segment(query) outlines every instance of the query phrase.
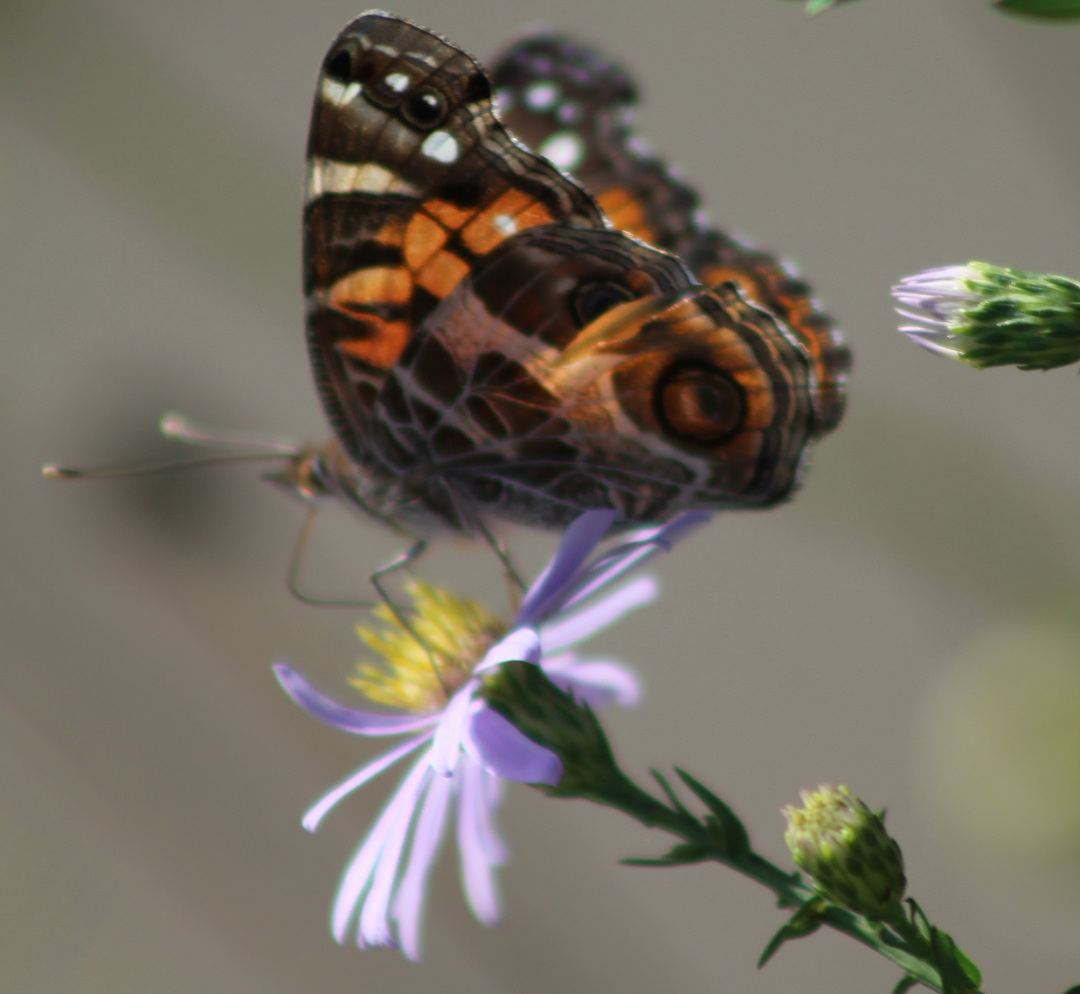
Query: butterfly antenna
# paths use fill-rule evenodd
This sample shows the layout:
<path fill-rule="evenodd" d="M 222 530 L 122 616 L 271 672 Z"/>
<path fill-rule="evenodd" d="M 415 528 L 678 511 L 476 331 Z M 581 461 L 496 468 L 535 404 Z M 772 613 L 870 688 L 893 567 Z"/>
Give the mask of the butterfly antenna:
<path fill-rule="evenodd" d="M 69 479 L 134 478 L 196 468 L 281 459 L 285 453 L 255 453 L 257 454 L 229 455 L 124 466 L 113 466 L 84 468 L 66 467 L 48 463 L 42 467 L 42 476 L 51 479 Z"/>
<path fill-rule="evenodd" d="M 244 446 L 262 449 L 285 456 L 292 456 L 297 454 L 299 450 L 296 444 L 282 438 L 228 431 L 205 426 L 178 412 L 170 411 L 163 415 L 159 424 L 160 432 L 164 437 L 189 444 L 202 445 Z"/>
<path fill-rule="evenodd" d="M 48 463 L 42 469 L 43 476 L 50 479 L 103 478 L 124 478 L 148 476 L 188 469 L 252 462 L 296 458 L 302 450 L 296 445 L 282 440 L 209 429 L 175 412 L 164 414 L 159 426 L 161 433 L 167 438 L 191 444 L 206 445 L 242 446 L 264 450 L 259 452 L 210 456 L 200 458 L 131 465 L 84 468 L 64 467 Z"/>

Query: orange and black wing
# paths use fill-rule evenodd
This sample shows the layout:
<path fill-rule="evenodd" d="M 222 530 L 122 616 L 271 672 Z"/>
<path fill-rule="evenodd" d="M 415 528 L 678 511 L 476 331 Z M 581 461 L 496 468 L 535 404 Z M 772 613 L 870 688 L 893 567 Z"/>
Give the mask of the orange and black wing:
<path fill-rule="evenodd" d="M 323 62 L 316 91 L 307 155 L 307 182 L 304 221 L 304 272 L 309 352 L 322 401 L 339 440 L 357 463 L 370 464 L 371 409 L 384 380 L 418 328 L 495 247 L 522 230 L 552 222 L 602 229 L 607 223 L 592 198 L 551 164 L 512 140 L 493 112 L 491 84 L 483 69 L 466 54 L 435 34 L 398 18 L 372 11 L 357 18 L 334 41 Z"/>
<path fill-rule="evenodd" d="M 697 194 L 639 139 L 632 127 L 637 90 L 630 74 L 589 46 L 559 33 L 536 32 L 519 39 L 495 60 L 492 75 L 499 114 L 514 134 L 574 177 L 596 198 L 614 226 L 678 255 L 705 285 L 734 281 L 749 299 L 763 305 L 788 324 L 813 357 L 817 382 L 815 393 L 815 435 L 833 429 L 843 413 L 845 380 L 851 357 L 832 321 L 820 312 L 809 287 L 774 257 L 706 225 Z"/>
<path fill-rule="evenodd" d="M 622 525 L 661 520 L 686 508 L 764 507 L 785 498 L 795 486 L 814 421 L 811 398 L 812 364 L 804 348 L 785 326 L 726 284 L 712 289 L 699 285 L 677 258 L 618 231 L 548 225 L 524 231 L 493 250 L 427 319 L 423 332 L 411 340 L 375 404 L 376 446 L 400 478 L 423 466 L 425 501 L 448 520 L 468 520 L 473 508 L 534 525 L 563 527 L 588 508 L 614 508 Z"/>

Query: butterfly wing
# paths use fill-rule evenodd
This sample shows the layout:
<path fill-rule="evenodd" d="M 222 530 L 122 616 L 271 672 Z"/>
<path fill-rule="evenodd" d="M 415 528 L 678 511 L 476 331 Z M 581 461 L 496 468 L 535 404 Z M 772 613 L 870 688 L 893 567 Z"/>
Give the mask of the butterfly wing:
<path fill-rule="evenodd" d="M 791 332 L 728 285 L 710 289 L 700 286 L 676 258 L 617 231 L 551 225 L 520 233 L 486 256 L 470 280 L 460 284 L 432 314 L 389 375 L 376 404 L 375 447 L 386 458 L 388 471 L 427 486 L 426 502 L 447 517 L 467 515 L 462 502 L 526 523 L 560 527 L 588 508 L 615 508 L 623 523 L 652 522 L 689 507 L 756 507 L 775 503 L 792 491 L 813 425 L 810 358 Z"/>
<path fill-rule="evenodd" d="M 536 32 L 521 38 L 496 59 L 492 74 L 500 116 L 520 139 L 570 173 L 594 195 L 615 226 L 678 255 L 705 285 L 734 281 L 748 298 L 763 305 L 787 323 L 812 355 L 816 371 L 816 432 L 823 433 L 835 426 L 844 411 L 844 385 L 851 358 L 831 320 L 819 311 L 808 287 L 772 255 L 746 245 L 704 223 L 698 194 L 647 148 L 631 127 L 638 91 L 628 72 L 590 47 L 560 33 Z"/>
<path fill-rule="evenodd" d="M 473 59 L 435 34 L 401 19 L 376 12 L 362 15 L 346 27 L 329 49 L 320 72 L 309 135 L 304 230 L 304 271 L 309 351 L 321 399 L 338 437 L 355 462 L 371 463 L 372 407 L 385 379 L 417 329 L 490 251 L 519 231 L 551 222 L 601 229 L 607 222 L 591 197 L 547 161 L 514 142 L 494 114 L 489 79 Z"/>

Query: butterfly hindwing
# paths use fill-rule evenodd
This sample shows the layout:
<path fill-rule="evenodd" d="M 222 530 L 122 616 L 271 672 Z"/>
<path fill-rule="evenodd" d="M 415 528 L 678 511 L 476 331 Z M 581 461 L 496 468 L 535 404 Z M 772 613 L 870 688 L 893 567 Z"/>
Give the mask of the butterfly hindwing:
<path fill-rule="evenodd" d="M 495 60 L 492 74 L 500 116 L 517 136 L 542 154 L 555 154 L 557 163 L 577 178 L 606 212 L 615 226 L 678 255 L 705 285 L 733 280 L 747 297 L 772 311 L 789 325 L 814 358 L 817 376 L 817 434 L 834 428 L 843 413 L 845 378 L 851 358 L 831 320 L 820 312 L 808 285 L 772 256 L 708 226 L 701 213 L 699 195 L 646 146 L 632 128 L 638 89 L 627 72 L 591 47 L 563 34 L 541 31 L 520 38 Z"/>
<path fill-rule="evenodd" d="M 391 454 L 398 475 L 422 464 L 453 492 L 507 516 L 549 526 L 564 526 L 589 507 L 616 507 L 629 520 L 659 520 L 681 506 L 750 506 L 774 503 L 793 488 L 811 424 L 808 356 L 788 330 L 729 288 L 706 289 L 696 282 L 676 258 L 612 230 L 580 230 L 555 225 L 533 228 L 504 243 L 435 311 L 390 374 L 376 411 L 382 450 Z"/>

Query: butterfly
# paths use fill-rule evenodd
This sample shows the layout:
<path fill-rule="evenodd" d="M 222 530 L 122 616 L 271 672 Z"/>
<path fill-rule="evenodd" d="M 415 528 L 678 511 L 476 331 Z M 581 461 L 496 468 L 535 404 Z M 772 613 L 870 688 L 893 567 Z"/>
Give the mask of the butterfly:
<path fill-rule="evenodd" d="M 627 75 L 589 49 L 554 34 L 525 38 L 499 59 L 493 79 L 472 57 L 429 30 L 382 12 L 365 12 L 333 41 L 319 73 L 307 150 L 304 256 L 307 339 L 316 385 L 335 437 L 296 459 L 288 482 L 307 495 L 333 494 L 417 535 L 440 530 L 485 534 L 490 518 L 561 529 L 587 509 L 614 509 L 619 527 L 662 521 L 685 509 L 766 508 L 788 497 L 799 482 L 809 443 L 836 425 L 842 410 L 847 351 L 802 284 L 770 258 L 702 225 L 696 216 L 697 196 L 657 159 L 640 151 L 626 121 L 635 90 Z"/>

